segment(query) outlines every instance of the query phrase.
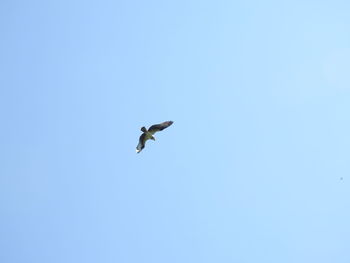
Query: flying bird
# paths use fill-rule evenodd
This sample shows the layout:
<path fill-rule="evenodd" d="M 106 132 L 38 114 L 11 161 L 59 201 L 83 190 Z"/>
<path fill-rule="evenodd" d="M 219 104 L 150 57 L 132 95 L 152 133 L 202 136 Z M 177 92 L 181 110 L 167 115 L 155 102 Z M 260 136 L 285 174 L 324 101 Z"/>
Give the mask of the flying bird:
<path fill-rule="evenodd" d="M 144 127 L 141 128 L 142 133 L 143 132 L 139 139 L 139 142 L 136 148 L 136 152 L 138 153 L 142 151 L 142 150 L 145 146 L 146 141 L 150 139 L 153 140 L 155 140 L 154 136 L 153 136 L 156 132 L 161 131 L 173 124 L 173 121 L 165 121 L 165 122 L 158 124 L 152 125 L 148 130 Z"/>

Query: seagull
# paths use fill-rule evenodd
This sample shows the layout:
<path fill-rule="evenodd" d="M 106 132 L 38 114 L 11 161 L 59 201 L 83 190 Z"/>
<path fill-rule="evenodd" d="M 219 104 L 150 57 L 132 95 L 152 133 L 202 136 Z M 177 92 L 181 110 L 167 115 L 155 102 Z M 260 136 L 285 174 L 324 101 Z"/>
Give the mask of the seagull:
<path fill-rule="evenodd" d="M 155 139 L 153 136 L 156 132 L 161 131 L 173 124 L 173 121 L 166 121 L 159 124 L 152 125 L 148 130 L 144 127 L 141 128 L 142 134 L 139 138 L 139 142 L 136 148 L 136 152 L 138 153 L 142 151 L 142 150 L 145 146 L 146 141 L 150 139 L 155 141 Z"/>

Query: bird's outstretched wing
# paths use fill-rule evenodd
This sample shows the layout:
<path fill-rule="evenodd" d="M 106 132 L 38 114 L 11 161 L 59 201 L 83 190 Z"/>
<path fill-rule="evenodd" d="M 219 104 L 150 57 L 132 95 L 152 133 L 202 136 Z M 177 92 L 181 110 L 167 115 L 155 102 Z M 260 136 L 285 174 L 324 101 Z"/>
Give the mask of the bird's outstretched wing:
<path fill-rule="evenodd" d="M 173 124 L 173 121 L 168 121 L 158 124 L 152 125 L 148 130 L 148 132 L 152 134 L 152 135 L 157 132 L 160 131 L 161 131 L 166 128 Z"/>
<path fill-rule="evenodd" d="M 139 153 L 145 146 L 146 139 L 146 135 L 144 132 L 139 138 L 139 142 L 136 148 L 136 152 Z"/>

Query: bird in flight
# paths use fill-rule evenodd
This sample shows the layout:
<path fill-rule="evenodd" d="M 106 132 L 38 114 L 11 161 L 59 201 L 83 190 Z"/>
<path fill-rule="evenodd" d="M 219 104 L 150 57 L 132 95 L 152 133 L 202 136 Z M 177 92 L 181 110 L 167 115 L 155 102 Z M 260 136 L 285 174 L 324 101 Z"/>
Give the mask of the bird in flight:
<path fill-rule="evenodd" d="M 145 146 L 146 141 L 150 139 L 153 140 L 155 140 L 154 136 L 153 136 L 156 132 L 161 131 L 173 124 L 173 121 L 165 121 L 165 122 L 158 124 L 152 125 L 148 130 L 144 127 L 141 128 L 142 133 L 143 132 L 139 139 L 139 142 L 136 148 L 136 152 L 138 153 L 142 151 L 142 150 Z"/>

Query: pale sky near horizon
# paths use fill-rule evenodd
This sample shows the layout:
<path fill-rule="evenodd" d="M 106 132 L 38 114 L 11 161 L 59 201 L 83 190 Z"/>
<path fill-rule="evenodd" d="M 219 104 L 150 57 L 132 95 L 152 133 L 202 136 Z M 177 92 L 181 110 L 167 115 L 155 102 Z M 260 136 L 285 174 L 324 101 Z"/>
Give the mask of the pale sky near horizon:
<path fill-rule="evenodd" d="M 80 1 L 14 1 L 2 0 L 0 4 L 0 143 L 0 263 L 91 263 L 95 262 L 142 263 L 232 262 L 247 263 L 349 263 L 350 257 L 350 2 L 338 0 L 310 1 L 293 0 L 283 1 L 184 1 Z M 172 126 L 156 135 L 157 140 L 147 142 L 146 148 L 139 154 L 135 153 L 141 126 L 147 126 L 167 120 L 175 121 Z"/>

